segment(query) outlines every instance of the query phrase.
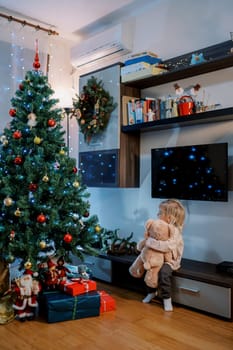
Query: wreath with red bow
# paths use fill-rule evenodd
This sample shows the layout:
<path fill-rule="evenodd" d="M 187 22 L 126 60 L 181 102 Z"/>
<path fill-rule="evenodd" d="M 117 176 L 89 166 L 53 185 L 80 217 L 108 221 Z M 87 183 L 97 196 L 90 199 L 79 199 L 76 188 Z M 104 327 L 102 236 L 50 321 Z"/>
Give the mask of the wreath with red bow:
<path fill-rule="evenodd" d="M 74 113 L 73 113 L 77 120 L 80 128 L 80 131 L 84 134 L 84 138 L 87 143 L 89 143 L 93 135 L 97 135 L 105 130 L 108 124 L 112 111 L 116 108 L 117 104 L 114 101 L 112 96 L 103 87 L 103 81 L 98 81 L 93 75 L 87 82 L 80 94 L 80 96 L 76 95 L 78 97 L 73 100 Z"/>

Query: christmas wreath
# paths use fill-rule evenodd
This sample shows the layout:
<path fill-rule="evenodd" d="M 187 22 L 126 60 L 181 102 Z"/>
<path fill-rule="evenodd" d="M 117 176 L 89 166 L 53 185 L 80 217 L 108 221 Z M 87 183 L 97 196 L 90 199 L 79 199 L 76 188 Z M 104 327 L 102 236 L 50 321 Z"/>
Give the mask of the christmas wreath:
<path fill-rule="evenodd" d="M 80 129 L 80 131 L 84 134 L 84 138 L 87 143 L 89 143 L 93 135 L 97 135 L 106 129 L 112 111 L 116 108 L 117 104 L 113 102 L 113 97 L 104 89 L 102 81 L 98 81 L 93 75 L 87 82 L 77 99 L 73 99 L 74 114 L 78 122 Z"/>

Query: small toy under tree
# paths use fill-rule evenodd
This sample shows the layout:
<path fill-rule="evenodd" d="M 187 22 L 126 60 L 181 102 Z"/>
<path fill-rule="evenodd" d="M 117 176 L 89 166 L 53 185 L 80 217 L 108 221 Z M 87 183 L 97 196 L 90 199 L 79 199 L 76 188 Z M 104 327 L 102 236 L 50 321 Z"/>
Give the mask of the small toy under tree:
<path fill-rule="evenodd" d="M 1 137 L 0 176 L 0 255 L 7 263 L 11 263 L 18 257 L 22 262 L 22 268 L 29 264 L 33 271 L 37 270 L 40 263 L 46 260 L 51 251 L 58 256 L 63 256 L 65 260 L 69 262 L 71 253 L 82 258 L 82 251 L 92 254 L 94 250 L 92 244 L 95 240 L 96 233 L 100 230 L 97 215 L 89 216 L 90 204 L 88 200 L 89 194 L 86 188 L 82 183 L 81 176 L 76 166 L 76 160 L 69 157 L 64 138 L 65 133 L 62 129 L 61 122 L 63 115 L 62 110 L 56 107 L 58 100 L 52 97 L 54 92 L 49 85 L 47 77 L 39 70 L 40 66 L 37 44 L 33 66 L 34 70 L 28 71 L 11 101 L 11 107 L 9 111 L 11 120 L 9 128 L 5 128 Z"/>

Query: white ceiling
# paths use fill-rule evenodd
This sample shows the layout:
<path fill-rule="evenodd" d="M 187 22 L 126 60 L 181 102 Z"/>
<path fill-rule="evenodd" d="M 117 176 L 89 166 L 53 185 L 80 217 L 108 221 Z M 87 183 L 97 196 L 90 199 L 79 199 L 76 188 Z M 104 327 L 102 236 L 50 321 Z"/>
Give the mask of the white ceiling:
<path fill-rule="evenodd" d="M 140 12 L 159 1 L 160 0 L 84 0 L 13 0 L 0 0 L 0 12 L 32 23 L 38 25 L 54 30 L 59 33 L 60 37 L 66 39 L 77 42 L 86 37 L 95 34 L 99 31 L 107 28 L 120 22 L 126 18 L 135 15 Z"/>

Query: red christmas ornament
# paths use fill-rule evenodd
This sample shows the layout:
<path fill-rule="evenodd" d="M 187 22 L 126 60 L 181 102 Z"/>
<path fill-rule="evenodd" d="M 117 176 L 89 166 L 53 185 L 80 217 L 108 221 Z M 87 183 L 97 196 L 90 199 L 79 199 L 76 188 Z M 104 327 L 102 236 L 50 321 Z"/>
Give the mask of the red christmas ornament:
<path fill-rule="evenodd" d="M 89 217 L 89 213 L 90 212 L 86 211 L 83 216 L 85 217 Z"/>
<path fill-rule="evenodd" d="M 21 82 L 19 85 L 19 90 L 23 91 L 24 90 L 24 86 Z"/>
<path fill-rule="evenodd" d="M 46 216 L 45 215 L 41 213 L 41 215 L 40 213 L 37 217 L 37 222 L 41 223 L 45 223 L 46 221 Z"/>
<path fill-rule="evenodd" d="M 53 119 L 49 119 L 47 123 L 49 127 L 54 127 L 56 125 L 56 121 Z"/>
<path fill-rule="evenodd" d="M 19 139 L 23 136 L 22 135 L 21 131 L 17 130 L 13 133 L 13 138 L 18 139 Z"/>
<path fill-rule="evenodd" d="M 78 169 L 75 167 L 73 167 L 73 172 L 76 173 L 77 173 Z"/>
<path fill-rule="evenodd" d="M 29 189 L 31 192 L 35 192 L 36 191 L 38 187 L 37 184 L 31 183 L 29 185 Z"/>
<path fill-rule="evenodd" d="M 36 70 L 40 68 L 39 56 L 38 55 L 35 56 L 37 57 L 38 56 L 38 57 L 37 61 L 35 57 L 35 59 L 33 65 L 33 66 Z"/>
<path fill-rule="evenodd" d="M 39 57 L 38 48 L 38 41 L 36 38 L 36 45 L 35 43 L 36 47 L 36 51 L 33 64 L 33 66 L 37 71 L 40 67 Z"/>
<path fill-rule="evenodd" d="M 16 114 L 16 110 L 14 109 L 10 109 L 9 111 L 9 115 L 12 117 L 14 117 Z"/>
<path fill-rule="evenodd" d="M 15 156 L 14 163 L 17 165 L 21 165 L 23 162 L 23 160 L 21 156 L 17 156 L 16 158 Z"/>
<path fill-rule="evenodd" d="M 71 243 L 71 242 L 73 238 L 71 234 L 69 233 L 67 233 L 65 234 L 63 239 L 65 243 Z"/>

